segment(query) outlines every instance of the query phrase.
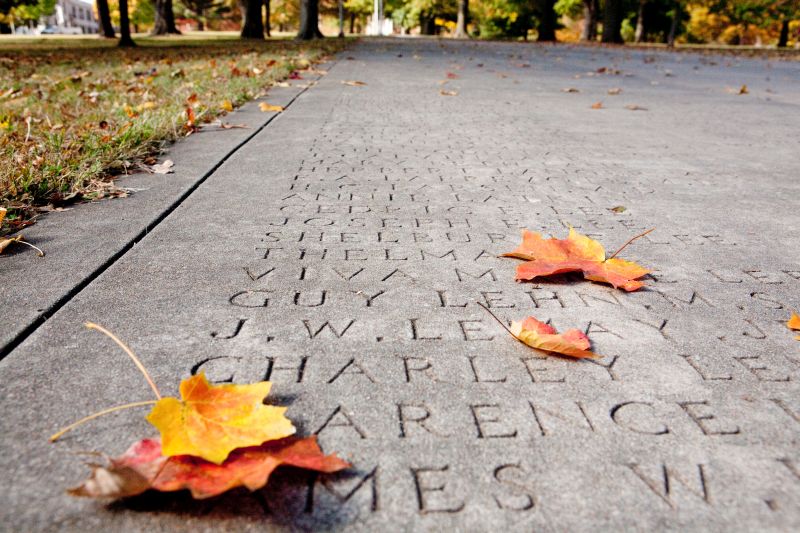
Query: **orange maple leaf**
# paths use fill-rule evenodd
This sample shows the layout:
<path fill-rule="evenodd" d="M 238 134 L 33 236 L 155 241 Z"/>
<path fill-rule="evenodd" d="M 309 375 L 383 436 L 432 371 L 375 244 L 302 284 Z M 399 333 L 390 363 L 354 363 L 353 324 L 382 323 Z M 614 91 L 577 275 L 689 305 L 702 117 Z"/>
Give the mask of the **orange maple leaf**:
<path fill-rule="evenodd" d="M 577 358 L 595 358 L 599 356 L 589 350 L 590 342 L 587 336 L 578 329 L 570 329 L 560 335 L 553 327 L 531 316 L 520 322 L 512 320 L 510 331 L 512 335 L 525 344 L 531 347 L 548 352 L 552 352 Z"/>
<path fill-rule="evenodd" d="M 271 387 L 271 382 L 261 382 L 244 385 L 231 384 L 213 385 L 208 382 L 203 373 L 181 381 L 180 390 L 182 401 L 175 398 L 161 398 L 146 419 L 161 432 L 164 456 L 191 455 L 220 465 L 226 459 L 231 451 L 237 448 L 259 445 L 267 441 L 283 438 L 293 434 L 295 429 L 290 420 L 283 415 L 287 408 L 263 405 L 263 401 Z"/>
<path fill-rule="evenodd" d="M 800 330 L 800 317 L 794 311 L 786 324 L 789 329 L 796 331 Z M 800 335 L 795 337 L 795 340 L 800 340 Z"/>
<path fill-rule="evenodd" d="M 83 484 L 68 491 L 71 495 L 98 498 L 122 498 L 138 495 L 149 489 L 165 492 L 189 489 L 196 500 L 212 497 L 236 487 L 243 486 L 254 492 L 266 485 L 272 472 L 282 464 L 327 473 L 332 473 L 347 468 L 351 465 L 335 455 L 323 455 L 314 435 L 303 439 L 289 438 L 267 442 L 260 446 L 243 448 L 233 451 L 225 462 L 219 465 L 198 458 L 185 455 L 170 457 L 162 456 L 160 441 L 151 439 L 144 439 L 134 444 L 120 457 L 111 459 L 108 467 L 92 465 L 92 474 Z"/>
<path fill-rule="evenodd" d="M 607 260 L 604 248 L 599 242 L 578 233 L 571 227 L 567 239 L 545 239 L 537 232 L 523 230 L 523 241 L 517 249 L 502 256 L 528 260 L 516 268 L 516 280 L 531 280 L 538 277 L 570 272 L 582 272 L 585 278 L 594 281 L 609 283 L 616 288 L 621 288 L 627 291 L 634 291 L 645 285 L 637 279 L 649 273 L 647 269 L 633 262 L 615 258 L 619 250 Z"/>

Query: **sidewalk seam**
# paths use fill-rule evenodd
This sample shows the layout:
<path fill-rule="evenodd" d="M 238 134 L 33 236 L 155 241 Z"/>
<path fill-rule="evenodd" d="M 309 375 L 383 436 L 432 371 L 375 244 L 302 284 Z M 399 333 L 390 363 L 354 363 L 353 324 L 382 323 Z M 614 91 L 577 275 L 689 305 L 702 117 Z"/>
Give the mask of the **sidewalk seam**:
<path fill-rule="evenodd" d="M 0 348 L 0 362 L 29 337 L 51 317 L 120 259 L 162 222 L 186 200 L 227 161 L 275 120 L 281 113 L 279 112 L 270 117 L 254 131 L 230 150 L 216 163 L 165 209 L 130 240 L 93 271 L 53 303 L 5 345 Z M 284 112 L 302 95 L 314 85 L 308 85 L 290 99 L 284 107 Z M 329 70 L 339 62 L 334 59 Z M 313 81 L 318 82 L 322 76 Z"/>

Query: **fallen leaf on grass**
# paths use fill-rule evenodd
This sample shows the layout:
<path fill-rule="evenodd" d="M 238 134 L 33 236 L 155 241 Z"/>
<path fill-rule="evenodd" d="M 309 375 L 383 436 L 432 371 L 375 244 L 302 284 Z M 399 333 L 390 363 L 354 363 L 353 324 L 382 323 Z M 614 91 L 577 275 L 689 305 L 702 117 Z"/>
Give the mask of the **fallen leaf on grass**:
<path fill-rule="evenodd" d="M 158 401 L 146 419 L 160 431 L 163 444 L 163 452 L 165 456 L 191 455 L 205 459 L 213 463 L 220 464 L 226 459 L 231 451 L 237 448 L 260 445 L 266 441 L 278 439 L 294 434 L 295 429 L 290 420 L 283 416 L 287 408 L 264 405 L 263 401 L 272 386 L 267 381 L 244 385 L 229 384 L 211 385 L 202 373 L 182 381 L 180 387 L 181 400 L 174 398 L 163 398 Z"/>
<path fill-rule="evenodd" d="M 569 93 L 578 93 L 580 92 L 579 89 L 572 87 L 568 87 L 566 88 L 562 88 L 562 92 Z"/>
<path fill-rule="evenodd" d="M 527 261 L 516 268 L 516 280 L 531 280 L 538 277 L 570 272 L 582 272 L 585 278 L 594 281 L 609 283 L 616 288 L 621 288 L 629 292 L 637 290 L 644 285 L 639 279 L 650 271 L 633 262 L 616 258 L 617 254 L 635 239 L 644 235 L 649 231 L 630 240 L 607 260 L 603 245 L 571 228 L 568 237 L 562 240 L 554 238 L 545 239 L 537 232 L 523 230 L 523 240 L 519 248 L 502 256 L 523 259 Z"/>
<path fill-rule="evenodd" d="M 352 86 L 365 86 L 368 85 L 364 82 L 356 80 L 342 80 L 341 83 L 345 85 Z"/>
<path fill-rule="evenodd" d="M 598 101 L 591 105 L 591 109 L 602 109 L 603 107 L 603 103 L 600 101 Z"/>
<path fill-rule="evenodd" d="M 578 358 L 594 358 L 599 356 L 590 350 L 590 341 L 584 333 L 577 329 L 571 329 L 559 335 L 553 327 L 530 316 L 520 322 L 512 320 L 510 331 L 512 335 L 525 344 L 531 347 L 548 352 L 556 353 Z"/>
<path fill-rule="evenodd" d="M 445 96 L 456 96 L 458 95 L 458 91 L 452 90 L 445 90 L 443 89 L 439 91 L 440 95 Z"/>
<path fill-rule="evenodd" d="M 800 331 L 800 317 L 793 311 L 790 319 L 786 322 L 787 327 L 791 330 Z M 800 340 L 800 335 L 795 337 L 796 340 Z"/>
<path fill-rule="evenodd" d="M 634 111 L 645 111 L 648 109 L 647 108 L 634 104 L 629 104 L 625 106 L 626 109 Z"/>
<path fill-rule="evenodd" d="M 274 105 L 264 102 L 263 102 L 259 104 L 259 107 L 262 112 L 280 112 L 284 111 L 284 107 L 278 105 Z"/>
<path fill-rule="evenodd" d="M 335 455 L 324 455 L 318 445 L 316 436 L 301 439 L 291 438 L 273 441 L 257 446 L 238 449 L 232 452 L 226 461 L 219 465 L 191 456 L 166 457 L 162 455 L 160 441 L 151 439 L 145 439 L 134 444 L 120 457 L 110 459 L 108 466 L 91 465 L 93 470 L 90 476 L 83 484 L 68 491 L 71 495 L 98 498 L 123 498 L 140 494 L 149 489 L 166 492 L 188 489 L 196 500 L 213 497 L 236 487 L 243 486 L 252 491 L 262 488 L 266 485 L 272 472 L 281 464 L 326 473 L 333 473 L 347 468 L 351 465 Z"/>
<path fill-rule="evenodd" d="M 227 99 L 220 104 L 220 108 L 225 111 L 228 112 L 232 112 L 233 110 L 233 105 L 231 101 Z"/>
<path fill-rule="evenodd" d="M 175 163 L 171 160 L 165 160 L 163 163 L 155 164 L 150 167 L 152 172 L 156 174 L 166 174 L 175 172 L 173 168 L 174 164 Z"/>
<path fill-rule="evenodd" d="M 622 93 L 622 89 L 620 88 L 609 88 L 607 92 L 608 95 L 618 95 Z"/>

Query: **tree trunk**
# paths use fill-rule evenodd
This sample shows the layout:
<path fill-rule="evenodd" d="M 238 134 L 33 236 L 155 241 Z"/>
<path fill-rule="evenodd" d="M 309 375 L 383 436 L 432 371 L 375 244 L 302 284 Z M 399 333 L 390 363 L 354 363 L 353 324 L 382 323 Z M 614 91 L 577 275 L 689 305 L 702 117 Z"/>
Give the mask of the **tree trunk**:
<path fill-rule="evenodd" d="M 118 46 L 123 47 L 134 47 L 136 46 L 131 37 L 129 16 L 128 11 L 128 0 L 120 0 L 119 3 L 120 27 L 120 38 Z"/>
<path fill-rule="evenodd" d="M 637 15 L 637 22 L 635 30 L 635 42 L 640 43 L 644 41 L 645 33 L 644 15 L 645 11 L 645 6 L 648 0 L 639 0 L 639 5 Z"/>
<path fill-rule="evenodd" d="M 458 7 L 457 22 L 454 35 L 455 38 L 468 38 L 469 36 L 467 30 L 467 23 L 469 7 L 468 6 L 469 0 L 459 0 Z"/>
<path fill-rule="evenodd" d="M 301 9 L 300 16 L 300 28 L 297 37 L 300 40 L 308 40 L 325 37 L 321 33 L 318 27 L 319 9 L 319 0 L 300 0 L 300 5 Z"/>
<path fill-rule="evenodd" d="M 557 18 L 554 10 L 555 0 L 539 0 L 539 4 L 540 8 L 539 13 L 539 23 L 537 29 L 538 34 L 537 39 L 538 42 L 552 42 L 556 41 L 555 28 L 556 30 Z"/>
<path fill-rule="evenodd" d="M 271 0 L 264 0 L 266 14 L 265 12 L 265 19 L 264 26 L 265 32 L 267 37 L 271 37 Z"/>
<path fill-rule="evenodd" d="M 606 0 L 603 19 L 603 24 L 602 43 L 622 43 L 623 41 L 620 33 L 623 16 L 623 0 Z"/>
<path fill-rule="evenodd" d="M 109 5 L 107 0 L 97 0 L 96 4 L 100 21 L 101 35 L 106 38 L 115 38 L 115 32 L 110 17 Z"/>
<path fill-rule="evenodd" d="M 181 34 L 175 25 L 175 20 L 172 0 L 155 0 L 154 4 L 155 10 L 154 26 L 151 35 Z"/>
<path fill-rule="evenodd" d="M 789 29 L 789 20 L 785 18 L 782 22 L 779 38 L 777 46 L 781 48 L 786 47 L 788 43 Z"/>
<path fill-rule="evenodd" d="M 667 46 L 671 48 L 674 47 L 674 43 L 676 37 L 681 15 L 681 5 L 679 0 L 675 2 L 674 7 L 673 16 L 670 29 L 667 40 Z"/>
<path fill-rule="evenodd" d="M 349 33 L 352 35 L 354 33 L 356 17 L 354 13 L 350 13 L 350 23 L 349 27 L 350 31 Z"/>
<path fill-rule="evenodd" d="M 242 0 L 244 5 L 239 5 L 242 9 L 243 19 L 242 28 L 239 36 L 244 39 L 255 39 L 264 40 L 264 30 L 262 16 L 262 10 L 263 0 Z"/>
<path fill-rule="evenodd" d="M 598 9 L 597 0 L 583 0 L 583 5 L 584 25 L 582 30 L 581 39 L 583 41 L 592 41 L 596 40 L 597 34 L 597 11 Z"/>
<path fill-rule="evenodd" d="M 204 16 L 204 10 L 200 10 L 200 12 L 198 15 L 198 21 L 197 19 L 198 27 L 198 31 L 205 31 Z"/>

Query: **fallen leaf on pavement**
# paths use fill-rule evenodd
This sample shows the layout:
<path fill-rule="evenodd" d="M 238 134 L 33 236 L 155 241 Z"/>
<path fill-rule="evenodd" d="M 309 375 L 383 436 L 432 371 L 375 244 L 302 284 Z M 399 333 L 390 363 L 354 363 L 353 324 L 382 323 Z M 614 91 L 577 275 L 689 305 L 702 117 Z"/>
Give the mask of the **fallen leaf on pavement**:
<path fill-rule="evenodd" d="M 352 86 L 363 86 L 367 85 L 366 83 L 361 81 L 355 80 L 344 80 L 340 82 L 345 85 Z"/>
<path fill-rule="evenodd" d="M 628 209 L 624 206 L 620 205 L 612 208 L 608 208 L 610 209 L 608 210 L 618 214 L 625 212 Z"/>
<path fill-rule="evenodd" d="M 591 105 L 591 108 L 594 109 L 602 109 L 603 107 L 603 103 L 600 101 L 598 101 Z"/>
<path fill-rule="evenodd" d="M 629 104 L 625 106 L 627 110 L 638 111 L 645 111 L 648 109 L 647 108 L 634 104 Z"/>
<path fill-rule="evenodd" d="M 608 88 L 607 94 L 612 95 L 618 95 L 622 93 L 622 89 L 620 88 L 610 88 L 609 90 Z"/>
<path fill-rule="evenodd" d="M 225 111 L 229 112 L 233 111 L 233 106 L 231 101 L 226 99 L 220 104 L 220 108 Z"/>
<path fill-rule="evenodd" d="M 749 94 L 749 92 L 748 88 L 746 84 L 743 84 L 740 88 L 738 92 L 738 94 L 742 95 L 743 94 Z"/>
<path fill-rule="evenodd" d="M 570 272 L 582 272 L 585 278 L 594 281 L 609 283 L 616 288 L 621 288 L 627 291 L 636 291 L 645 284 L 637 279 L 650 272 L 636 263 L 616 258 L 617 254 L 634 240 L 650 232 L 646 232 L 631 239 L 608 259 L 602 244 L 571 229 L 568 237 L 562 240 L 554 238 L 545 239 L 537 232 L 523 230 L 523 240 L 519 248 L 502 256 L 523 259 L 527 261 L 516 268 L 516 280 L 531 280 L 538 277 Z"/>
<path fill-rule="evenodd" d="M 19 234 L 13 237 L 0 237 L 0 254 L 13 243 L 18 243 L 23 244 L 34 249 L 38 252 L 39 257 L 44 257 L 44 252 L 37 247 L 29 243 L 25 242 L 22 234 Z M 0 228 L 7 212 L 7 208 L 0 208 Z"/>
<path fill-rule="evenodd" d="M 445 90 L 443 89 L 439 91 L 440 95 L 445 96 L 456 96 L 458 95 L 458 91 L 452 90 Z"/>
<path fill-rule="evenodd" d="M 262 112 L 280 112 L 284 111 L 284 107 L 278 105 L 274 105 L 264 102 L 263 102 L 259 104 L 259 107 Z"/>
<path fill-rule="evenodd" d="M 446 78 L 451 79 L 458 79 L 459 77 L 458 75 L 452 72 L 446 72 Z"/>
<path fill-rule="evenodd" d="M 800 331 L 800 317 L 794 311 L 786 324 L 789 329 L 796 331 Z M 795 337 L 796 340 L 800 340 L 800 335 Z"/>
<path fill-rule="evenodd" d="M 173 173 L 174 171 L 172 167 L 174 166 L 174 162 L 171 160 L 166 160 L 159 164 L 155 164 L 151 166 L 151 171 L 156 174 L 164 174 Z"/>
<path fill-rule="evenodd" d="M 259 446 L 242 448 L 233 451 L 225 462 L 218 465 L 200 458 L 183 455 L 172 457 L 162 456 L 160 441 L 152 439 L 145 439 L 134 444 L 120 457 L 110 459 L 108 466 L 91 465 L 93 470 L 90 476 L 83 484 L 68 491 L 71 495 L 98 498 L 123 498 L 140 494 L 149 489 L 166 492 L 188 489 L 196 500 L 213 497 L 236 487 L 243 486 L 252 491 L 262 488 L 266 485 L 272 472 L 281 464 L 326 473 L 333 473 L 347 468 L 351 465 L 335 455 L 324 455 L 318 445 L 316 436 L 301 439 L 290 438 L 267 442 Z"/>
<path fill-rule="evenodd" d="M 520 322 L 512 320 L 510 331 L 514 337 L 530 347 L 549 352 L 580 358 L 594 358 L 599 356 L 590 350 L 590 341 L 584 333 L 577 329 L 570 329 L 559 335 L 553 327 L 531 316 Z"/>
<path fill-rule="evenodd" d="M 181 400 L 174 398 L 162 398 L 155 405 L 146 419 L 160 431 L 163 444 L 163 452 L 165 456 L 191 455 L 205 459 L 213 463 L 221 464 L 233 449 L 249 446 L 256 446 L 268 441 L 282 438 L 293 434 L 295 429 L 290 420 L 283 416 L 287 408 L 264 405 L 263 401 L 271 387 L 271 383 L 266 381 L 244 385 L 231 384 L 211 385 L 203 373 L 182 380 L 180 387 Z"/>
<path fill-rule="evenodd" d="M 568 87 L 566 88 L 562 88 L 562 92 L 569 93 L 578 93 L 580 92 L 579 89 L 572 87 Z"/>

